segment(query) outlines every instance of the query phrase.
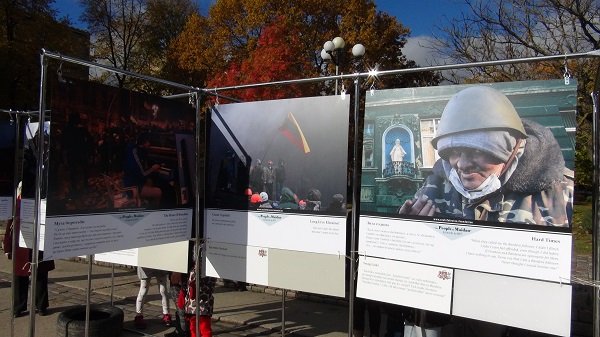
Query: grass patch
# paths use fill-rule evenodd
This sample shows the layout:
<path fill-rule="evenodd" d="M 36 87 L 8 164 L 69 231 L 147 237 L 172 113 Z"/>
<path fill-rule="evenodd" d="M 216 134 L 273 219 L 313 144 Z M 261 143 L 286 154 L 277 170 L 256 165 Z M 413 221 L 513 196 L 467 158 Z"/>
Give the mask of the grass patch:
<path fill-rule="evenodd" d="M 578 204 L 574 205 L 573 226 L 573 234 L 575 254 L 582 255 L 592 255 L 592 236 L 593 222 L 592 203 L 586 204 Z"/>

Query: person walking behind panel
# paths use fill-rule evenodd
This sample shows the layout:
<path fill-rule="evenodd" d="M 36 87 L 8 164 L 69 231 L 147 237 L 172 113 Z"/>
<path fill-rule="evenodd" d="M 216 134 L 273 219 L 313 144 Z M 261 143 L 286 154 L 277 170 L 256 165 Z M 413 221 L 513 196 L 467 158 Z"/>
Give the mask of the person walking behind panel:
<path fill-rule="evenodd" d="M 143 312 L 144 298 L 147 294 L 150 283 L 152 277 L 156 278 L 159 286 L 159 292 L 161 297 L 162 313 L 163 313 L 162 320 L 163 324 L 168 327 L 172 325 L 171 317 L 169 311 L 170 311 L 166 285 L 167 286 L 168 271 L 159 270 L 155 269 L 138 267 L 137 270 L 140 281 L 140 287 L 136 302 L 136 315 L 134 319 L 135 328 L 144 329 L 147 325 L 144 319 Z"/>
<path fill-rule="evenodd" d="M 19 246 L 18 241 L 20 230 L 21 182 L 17 189 L 17 199 L 15 217 L 7 222 L 5 235 L 2 242 L 3 250 L 9 260 L 15 259 L 13 273 L 17 279 L 14 285 L 13 304 L 13 317 L 20 317 L 28 314 L 27 310 L 30 274 L 31 265 L 33 250 Z M 44 316 L 48 314 L 49 301 L 48 294 L 48 273 L 56 268 L 53 260 L 43 261 L 43 252 L 39 250 L 38 261 L 39 261 L 35 288 L 36 297 L 34 301 L 36 310 L 40 316 Z M 13 239 L 17 239 L 15 251 L 12 250 Z"/>
<path fill-rule="evenodd" d="M 213 313 L 214 303 L 214 295 L 215 279 L 211 277 L 200 277 L 199 282 L 199 288 L 196 287 L 196 271 L 193 266 L 190 271 L 185 294 L 182 292 L 177 304 L 178 308 L 184 310 L 186 319 L 189 324 L 190 337 L 213 337 L 211 318 Z M 196 321 L 196 312 L 198 312 L 199 322 Z M 199 336 L 196 333 L 196 326 L 198 326 Z M 194 253 L 194 263 L 196 256 Z M 198 298 L 198 303 L 196 300 L 196 295 Z"/>

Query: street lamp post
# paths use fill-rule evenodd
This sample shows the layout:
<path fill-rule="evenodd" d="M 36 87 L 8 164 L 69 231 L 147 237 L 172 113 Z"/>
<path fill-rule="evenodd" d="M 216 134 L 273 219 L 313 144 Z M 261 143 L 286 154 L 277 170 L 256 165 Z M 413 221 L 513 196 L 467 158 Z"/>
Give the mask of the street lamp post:
<path fill-rule="evenodd" d="M 343 50 L 345 46 L 345 42 L 343 38 L 338 36 L 333 39 L 333 40 L 325 42 L 322 49 L 320 54 L 321 58 L 325 61 L 330 61 L 334 63 L 335 67 L 335 76 L 339 75 L 339 67 L 344 61 L 344 54 Z M 361 44 L 355 44 L 352 49 L 352 53 L 355 58 L 361 58 L 365 53 L 365 47 Z M 335 84 L 335 93 L 337 96 L 338 90 L 338 80 L 336 77 Z"/>
<path fill-rule="evenodd" d="M 359 185 L 358 177 L 359 163 L 357 159 L 359 150 L 358 143 L 359 102 L 360 98 L 360 79 L 357 75 L 354 82 L 355 89 L 354 106 L 354 118 L 355 122 L 354 131 L 354 155 L 352 201 L 351 233 L 350 266 L 349 299 L 349 323 L 348 336 L 352 337 L 353 328 L 354 297 L 355 293 L 354 279 L 356 272 L 356 232 L 358 217 L 357 207 L 359 190 L 358 183 Z M 342 37 L 337 37 L 330 41 L 325 42 L 320 55 L 323 61 L 332 61 L 335 65 L 335 94 L 338 95 L 338 83 L 339 67 L 343 62 L 345 42 Z M 359 72 L 360 59 L 365 55 L 365 46 L 359 43 L 352 47 L 352 54 L 355 60 L 354 67 L 356 72 Z"/>

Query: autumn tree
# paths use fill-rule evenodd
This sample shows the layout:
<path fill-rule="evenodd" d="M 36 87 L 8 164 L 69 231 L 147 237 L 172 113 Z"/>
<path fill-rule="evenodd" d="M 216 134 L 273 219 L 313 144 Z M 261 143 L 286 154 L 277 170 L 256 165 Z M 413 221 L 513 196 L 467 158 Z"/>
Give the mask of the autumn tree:
<path fill-rule="evenodd" d="M 142 41 L 141 50 L 147 55 L 152 75 L 161 78 L 185 84 L 194 84 L 190 79 L 180 75 L 184 74 L 174 61 L 168 57 L 168 48 L 171 43 L 182 31 L 188 19 L 192 14 L 197 13 L 198 9 L 192 1 L 188 0 L 153 0 L 148 2 L 147 7 L 147 19 L 146 38 Z M 151 91 L 157 92 L 160 86 L 156 86 Z M 153 86 L 152 82 L 146 85 Z"/>
<path fill-rule="evenodd" d="M 297 34 L 290 30 L 283 21 L 277 21 L 264 28 L 256 43 L 256 47 L 244 60 L 230 62 L 229 68 L 224 72 L 217 74 L 208 80 L 208 88 L 255 83 L 264 83 L 276 78 L 280 80 L 288 80 L 300 78 L 307 72 L 307 64 L 301 60 L 302 52 L 297 49 L 288 47 L 298 44 Z M 297 85 L 288 85 L 284 87 L 278 86 L 270 86 L 247 89 L 236 92 L 235 96 L 243 100 L 253 100 L 260 98 L 276 99 L 300 96 L 307 93 Z"/>
<path fill-rule="evenodd" d="M 316 0 L 288 1 L 246 0 L 220 0 L 212 6 L 207 17 L 198 16 L 191 19 L 182 33 L 171 47 L 170 53 L 186 71 L 206 74 L 206 82 L 197 85 L 217 86 L 239 79 L 242 83 L 276 81 L 292 78 L 318 77 L 325 70 L 331 73 L 331 66 L 324 65 L 320 57 L 323 42 L 337 36 L 343 36 L 349 46 L 359 43 L 366 45 L 367 53 L 363 60 L 366 67 L 378 67 L 382 69 L 394 69 L 416 66 L 405 58 L 401 50 L 410 31 L 394 18 L 384 13 L 378 12 L 373 1 L 365 0 L 353 0 L 346 2 L 324 2 Z M 399 76 L 382 79 L 377 84 L 378 88 L 401 85 L 434 84 L 438 81 L 432 73 L 411 76 Z M 331 84 L 327 83 L 302 89 L 313 95 L 333 91 Z M 356 71 L 351 61 L 339 68 L 344 74 Z M 241 79 L 239 73 L 253 70 L 252 76 L 244 75 Z"/>
<path fill-rule="evenodd" d="M 440 55 L 457 63 L 462 63 L 586 52 L 600 48 L 600 3 L 595 0 L 464 0 L 470 10 L 461 17 L 452 21 L 442 29 L 443 33 L 437 40 L 435 48 Z M 591 105 L 589 93 L 593 90 L 594 79 L 599 69 L 598 59 L 581 59 L 569 61 L 567 65 L 568 70 L 579 82 L 579 101 L 581 105 L 578 120 L 576 159 L 576 182 L 579 187 L 591 186 L 592 179 L 589 168 L 593 166 L 591 162 Z M 562 78 L 565 72 L 563 61 L 514 64 L 490 67 L 468 68 L 468 75 L 461 73 L 468 81 L 479 82 Z M 454 81 L 462 80 L 454 75 L 450 79 Z"/>

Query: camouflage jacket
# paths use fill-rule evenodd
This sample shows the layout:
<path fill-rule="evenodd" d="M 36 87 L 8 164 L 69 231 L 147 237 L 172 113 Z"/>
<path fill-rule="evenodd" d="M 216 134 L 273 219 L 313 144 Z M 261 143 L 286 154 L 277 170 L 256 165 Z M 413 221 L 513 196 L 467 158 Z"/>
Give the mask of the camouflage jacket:
<path fill-rule="evenodd" d="M 565 167 L 563 156 L 559 146 L 552 134 L 548 129 L 534 122 L 523 120 L 524 127 L 528 135 L 523 153 L 514 172 L 501 189 L 487 196 L 470 203 L 454 188 L 448 179 L 444 167 L 443 159 L 438 160 L 434 165 L 432 174 L 428 176 L 424 185 L 417 193 L 417 197 L 424 194 L 434 201 L 437 209 L 435 216 L 499 222 L 515 222 L 535 225 L 554 226 L 569 226 L 572 214 L 573 192 L 573 172 Z"/>

